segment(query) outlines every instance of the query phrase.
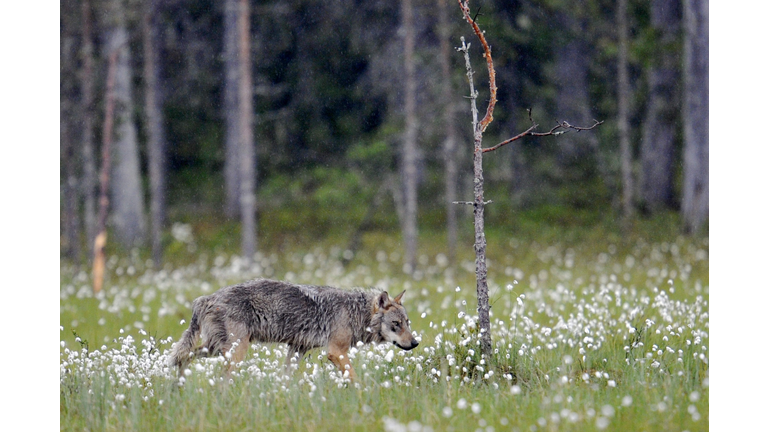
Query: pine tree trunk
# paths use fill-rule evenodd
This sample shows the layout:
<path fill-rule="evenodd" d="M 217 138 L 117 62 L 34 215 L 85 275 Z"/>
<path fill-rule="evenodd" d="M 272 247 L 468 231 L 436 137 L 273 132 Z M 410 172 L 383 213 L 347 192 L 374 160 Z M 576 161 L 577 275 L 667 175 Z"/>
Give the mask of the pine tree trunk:
<path fill-rule="evenodd" d="M 708 83 L 709 79 L 708 46 L 709 37 L 708 26 L 708 0 L 684 0 L 685 45 L 684 50 L 684 103 L 683 108 L 684 130 L 684 169 L 682 211 L 686 232 L 697 232 L 708 220 L 709 179 L 709 155 L 708 140 L 709 112 L 708 108 L 709 96 Z"/>
<path fill-rule="evenodd" d="M 116 64 L 114 93 L 115 101 L 115 121 L 116 129 L 114 147 L 113 181 L 110 182 L 112 191 L 112 208 L 113 224 L 118 241 L 129 247 L 136 246 L 142 243 L 146 235 L 146 224 L 144 218 L 144 206 L 141 179 L 137 133 L 132 114 L 133 106 L 132 81 L 133 77 L 124 8 L 121 0 L 111 0 L 108 5 L 109 10 L 108 15 L 107 52 L 119 51 Z"/>
<path fill-rule="evenodd" d="M 628 43 L 627 0 L 619 0 L 617 7 L 618 39 L 618 87 L 617 91 L 618 99 L 618 126 L 621 164 L 622 190 L 621 208 L 625 222 L 629 220 L 634 213 L 633 193 L 634 189 L 632 170 L 632 152 L 630 140 L 629 118 L 630 92 L 631 92 L 628 74 Z"/>
<path fill-rule="evenodd" d="M 83 0 L 81 5 L 82 25 L 82 61 L 81 80 L 82 106 L 81 110 L 82 116 L 82 191 L 84 207 L 84 223 L 89 257 L 93 256 L 93 246 L 96 234 L 96 165 L 94 145 L 94 120 L 93 103 L 94 97 L 93 82 L 94 78 L 91 6 L 89 0 Z"/>
<path fill-rule="evenodd" d="M 158 59 L 157 25 L 158 5 L 157 0 L 149 0 L 144 8 L 143 25 L 145 100 L 145 106 L 148 140 L 147 145 L 150 188 L 151 242 L 153 260 L 156 267 L 161 265 L 163 252 L 162 239 L 162 230 L 165 219 L 165 142 L 164 122 L 159 82 Z"/>
<path fill-rule="evenodd" d="M 457 142 L 457 133 L 453 115 L 454 107 L 452 96 L 453 92 L 450 65 L 450 57 L 452 52 L 450 44 L 450 27 L 448 19 L 448 11 L 447 0 L 440 0 L 439 5 L 440 62 L 442 82 L 444 127 L 446 131 L 443 152 L 445 165 L 444 174 L 446 209 L 446 224 L 449 261 L 454 264 L 457 240 L 457 208 L 453 202 L 457 200 L 457 189 L 458 175 L 456 146 Z"/>
<path fill-rule="evenodd" d="M 224 171 L 225 193 L 225 213 L 228 218 L 236 218 L 239 214 L 240 184 L 239 180 L 240 166 L 239 134 L 240 126 L 239 121 L 238 84 L 239 80 L 238 49 L 238 0 L 225 0 L 224 5 L 224 98 L 223 105 L 225 124 L 225 158 Z"/>
<path fill-rule="evenodd" d="M 646 211 L 651 213 L 674 206 L 673 166 L 676 118 L 679 108 L 677 87 L 679 79 L 678 68 L 679 59 L 675 54 L 673 47 L 679 27 L 679 2 L 672 0 L 654 0 L 651 4 L 651 25 L 659 37 L 657 53 L 648 72 L 649 88 L 649 96 L 641 146 L 641 190 L 643 206 Z"/>
<path fill-rule="evenodd" d="M 109 53 L 109 57 L 106 86 L 104 123 L 102 135 L 102 162 L 100 178 L 99 209 L 94 242 L 93 277 L 93 287 L 94 293 L 100 292 L 102 288 L 105 274 L 105 250 L 107 239 L 106 223 L 109 209 L 109 186 L 111 174 L 112 142 L 115 112 L 115 87 L 117 63 L 119 51 L 127 48 L 123 46 Z"/>
<path fill-rule="evenodd" d="M 402 156 L 402 173 L 404 192 L 404 210 L 403 233 L 405 245 L 405 253 L 404 266 L 408 272 L 413 271 L 416 264 L 417 242 L 417 183 L 418 179 L 417 160 L 417 137 L 418 127 L 416 113 L 416 83 L 414 58 L 415 36 L 413 17 L 413 8 L 411 0 L 402 0 L 401 6 L 404 34 L 404 51 L 405 91 L 404 98 L 405 130 L 403 139 Z"/>
<path fill-rule="evenodd" d="M 74 25 L 70 24 L 73 20 L 70 14 L 62 14 L 62 20 L 69 24 L 62 27 L 65 33 L 61 37 L 61 55 L 60 86 L 61 90 L 60 107 L 60 153 L 62 162 L 63 180 L 63 207 L 62 221 L 66 255 L 74 262 L 79 264 L 81 257 L 78 205 L 79 200 L 77 174 L 76 170 L 77 162 L 74 156 L 74 107 L 71 102 L 75 96 L 74 67 L 75 47 L 75 37 L 66 33 Z"/>
<path fill-rule="evenodd" d="M 583 7 L 583 1 L 574 1 L 572 5 L 576 12 L 558 12 L 558 21 L 562 29 L 563 39 L 558 45 L 555 51 L 555 77 L 557 84 L 556 110 L 559 120 L 565 120 L 572 124 L 590 124 L 594 118 L 589 105 L 588 80 L 588 46 L 584 36 L 585 21 L 579 16 Z M 584 156 L 595 153 L 597 145 L 596 138 L 591 134 L 566 134 L 559 138 L 558 145 L 560 152 L 558 156 L 558 162 L 562 168 L 562 173 L 569 173 L 568 168 L 582 163 Z"/>
<path fill-rule="evenodd" d="M 252 124 L 253 119 L 250 45 L 250 9 L 248 0 L 240 0 L 238 21 L 239 59 L 239 79 L 238 92 L 240 152 L 240 204 L 242 239 L 242 255 L 247 259 L 252 259 L 256 249 L 256 229 L 255 166 L 255 154 Z"/>

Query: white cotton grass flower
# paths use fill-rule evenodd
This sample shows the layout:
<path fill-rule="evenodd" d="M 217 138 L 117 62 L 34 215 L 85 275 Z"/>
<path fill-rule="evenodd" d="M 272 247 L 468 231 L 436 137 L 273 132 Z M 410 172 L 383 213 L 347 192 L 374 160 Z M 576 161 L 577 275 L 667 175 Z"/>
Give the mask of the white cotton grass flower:
<path fill-rule="evenodd" d="M 627 395 L 622 398 L 622 406 L 627 407 L 631 405 L 633 401 L 633 400 L 632 396 L 628 395 Z"/>
<path fill-rule="evenodd" d="M 611 405 L 607 404 L 603 406 L 602 405 L 601 412 L 605 417 L 613 417 L 615 413 L 615 409 Z"/>
<path fill-rule="evenodd" d="M 604 417 L 598 417 L 596 420 L 596 427 L 600 430 L 606 429 L 608 427 L 609 423 L 609 419 L 608 419 Z"/>
<path fill-rule="evenodd" d="M 457 408 L 458 408 L 462 410 L 466 409 L 468 405 L 466 399 L 462 398 L 458 400 L 457 404 Z"/>
<path fill-rule="evenodd" d="M 478 402 L 474 402 L 473 404 L 472 402 L 471 408 L 472 412 L 476 414 L 479 414 L 481 410 L 481 406 Z"/>

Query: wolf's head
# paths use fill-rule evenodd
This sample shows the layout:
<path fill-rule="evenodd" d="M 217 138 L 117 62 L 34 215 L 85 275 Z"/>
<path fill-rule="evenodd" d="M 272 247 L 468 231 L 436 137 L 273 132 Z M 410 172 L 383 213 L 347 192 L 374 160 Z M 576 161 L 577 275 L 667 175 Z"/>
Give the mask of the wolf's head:
<path fill-rule="evenodd" d="M 406 350 L 410 350 L 418 346 L 418 341 L 414 338 L 409 325 L 410 323 L 405 309 L 402 305 L 401 300 L 405 291 L 396 296 L 393 300 L 386 291 L 374 298 L 373 313 L 371 324 L 372 331 L 378 333 L 381 342 L 390 342 L 402 349 Z"/>

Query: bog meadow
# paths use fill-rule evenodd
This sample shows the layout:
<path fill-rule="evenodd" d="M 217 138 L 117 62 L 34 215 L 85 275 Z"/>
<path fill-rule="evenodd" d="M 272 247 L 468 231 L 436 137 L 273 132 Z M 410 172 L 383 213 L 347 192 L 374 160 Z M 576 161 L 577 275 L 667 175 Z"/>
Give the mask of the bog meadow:
<path fill-rule="evenodd" d="M 106 289 L 94 296 L 87 273 L 64 263 L 61 269 L 60 417 L 62 430 L 380 430 L 392 431 L 492 430 L 708 430 L 708 246 L 707 239 L 660 235 L 623 237 L 610 232 L 586 232 L 564 240 L 555 231 L 548 236 L 490 236 L 489 271 L 494 357 L 481 359 L 477 339 L 474 263 L 469 253 L 454 266 L 440 250 L 419 256 L 419 270 L 405 275 L 398 245 L 390 236 L 366 236 L 365 247 L 355 254 L 332 243 L 259 253 L 248 266 L 238 256 L 197 248 L 186 263 L 158 268 L 139 254 L 109 257 Z M 361 345 L 349 353 L 360 380 L 351 385 L 319 349 L 311 350 L 292 375 L 284 372 L 285 345 L 254 343 L 247 358 L 225 380 L 223 356 L 195 361 L 186 372 L 183 385 L 165 362 L 171 346 L 187 325 L 192 299 L 227 285 L 258 277 L 342 287 L 374 286 L 391 291 L 407 289 L 403 301 L 421 344 L 413 351 L 401 351 L 391 345 Z M 178 225 L 174 242 L 189 248 L 198 242 L 188 225 Z"/>
<path fill-rule="evenodd" d="M 473 1 L 402 2 L 195 0 L 164 1 L 83 0 L 60 3 L 60 173 L 59 424 L 66 431 L 545 431 L 709 431 L 710 331 L 709 269 L 708 1 Z M 259 277 L 308 285 L 400 291 L 418 347 L 405 352 L 392 344 L 354 344 L 347 355 L 358 377 L 353 381 L 330 361 L 327 348 L 313 348 L 297 363 L 286 369 L 287 345 L 251 342 L 246 358 L 235 362 L 230 351 L 194 359 L 179 372 L 168 363 L 171 351 L 191 322 L 194 299 Z"/>

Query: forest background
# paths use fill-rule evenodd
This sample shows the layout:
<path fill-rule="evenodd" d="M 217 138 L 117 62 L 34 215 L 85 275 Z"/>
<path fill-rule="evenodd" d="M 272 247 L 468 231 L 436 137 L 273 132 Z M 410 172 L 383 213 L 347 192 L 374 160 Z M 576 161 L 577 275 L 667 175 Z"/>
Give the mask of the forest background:
<path fill-rule="evenodd" d="M 470 33 L 453 1 L 374 2 L 342 1 L 260 2 L 245 10 L 246 1 L 108 1 L 61 2 L 60 19 L 60 116 L 61 254 L 79 263 L 91 256 L 98 218 L 109 57 L 114 52 L 114 132 L 109 173 L 109 227 L 118 248 L 151 245 L 157 265 L 173 243 L 173 224 L 188 224 L 218 245 L 250 256 L 259 245 L 270 247 L 332 235 L 354 251 L 370 230 L 402 235 L 405 266 L 415 269 L 419 237 L 442 238 L 452 258 L 458 241 L 471 238 L 470 208 L 449 203 L 470 198 L 472 184 L 468 93 L 457 36 Z M 708 65 L 708 35 L 695 42 L 685 30 L 693 24 L 680 1 L 588 1 L 572 2 L 546 1 L 478 2 L 478 20 L 491 39 L 499 90 L 494 127 L 486 133 L 486 142 L 498 142 L 539 122 L 543 133 L 560 121 L 587 127 L 596 119 L 606 123 L 592 132 L 570 132 L 555 138 L 523 140 L 499 151 L 486 161 L 487 227 L 511 232 L 537 230 L 540 226 L 629 228 L 648 219 L 683 232 L 705 232 L 708 213 L 708 77 L 690 65 L 696 58 L 686 54 L 686 46 L 698 46 Z M 703 97 L 703 110 L 691 111 L 690 96 Z M 487 71 L 478 70 L 477 83 L 487 82 Z"/>

